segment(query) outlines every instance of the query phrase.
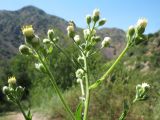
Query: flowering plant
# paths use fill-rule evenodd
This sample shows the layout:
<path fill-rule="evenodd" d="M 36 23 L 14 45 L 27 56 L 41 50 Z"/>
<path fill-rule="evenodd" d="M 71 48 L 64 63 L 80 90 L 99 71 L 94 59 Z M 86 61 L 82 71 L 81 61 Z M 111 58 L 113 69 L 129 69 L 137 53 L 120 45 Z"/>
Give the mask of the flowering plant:
<path fill-rule="evenodd" d="M 127 40 L 126 46 L 122 52 L 111 66 L 99 79 L 92 83 L 90 79 L 90 73 L 88 65 L 88 61 L 92 55 L 96 53 L 96 46 L 100 41 L 102 46 L 98 49 L 102 49 L 106 47 L 109 47 L 111 42 L 111 38 L 107 36 L 102 40 L 101 37 L 96 34 L 98 27 L 102 26 L 106 23 L 106 19 L 101 19 L 99 9 L 95 9 L 91 15 L 86 15 L 86 21 L 88 28 L 83 30 L 83 37 L 76 33 L 75 23 L 71 20 L 67 28 L 67 32 L 69 37 L 73 42 L 79 52 L 79 57 L 71 59 L 69 55 L 58 45 L 59 37 L 55 33 L 53 29 L 48 30 L 47 36 L 48 37 L 42 40 L 36 35 L 34 30 L 31 25 L 23 27 L 22 32 L 25 38 L 25 44 L 19 46 L 19 50 L 21 54 L 29 56 L 34 56 L 38 62 L 35 64 L 35 68 L 47 75 L 50 79 L 49 80 L 52 86 L 59 97 L 65 109 L 72 120 L 87 120 L 88 116 L 89 106 L 91 95 L 90 97 L 90 92 L 96 88 L 100 86 L 113 70 L 118 63 L 128 50 L 129 49 L 139 44 L 145 40 L 144 32 L 147 25 L 147 20 L 143 18 L 138 20 L 137 24 L 134 26 L 130 26 L 126 34 L 126 42 Z M 50 69 L 50 55 L 53 51 L 53 47 L 57 47 L 74 65 L 78 66 L 78 68 L 75 72 L 76 79 L 80 86 L 81 91 L 80 102 L 75 113 L 71 109 L 68 105 L 63 97 L 61 92 L 56 82 L 53 74 Z M 31 120 L 32 118 L 30 111 L 26 114 L 23 109 L 20 103 L 21 98 L 24 90 L 21 86 L 16 87 L 16 79 L 13 77 L 8 79 L 9 87 L 5 86 L 3 89 L 3 93 L 7 96 L 7 98 L 18 105 L 22 112 L 26 120 Z M 142 101 L 147 99 L 147 91 L 150 86 L 146 83 L 142 83 L 142 85 L 136 85 L 136 96 L 131 105 L 136 102 L 141 100 Z M 130 106 L 126 104 L 122 113 L 119 120 L 124 120 L 129 110 Z"/>

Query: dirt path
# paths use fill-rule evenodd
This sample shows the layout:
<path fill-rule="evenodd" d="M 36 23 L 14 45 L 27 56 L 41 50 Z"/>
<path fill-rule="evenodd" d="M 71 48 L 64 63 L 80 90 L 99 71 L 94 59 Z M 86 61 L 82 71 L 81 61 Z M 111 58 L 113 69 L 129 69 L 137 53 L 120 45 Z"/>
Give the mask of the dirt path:
<path fill-rule="evenodd" d="M 10 113 L 6 113 L 4 116 L 0 116 L 0 120 L 24 120 L 23 115 L 21 113 L 11 112 Z M 47 116 L 37 113 L 34 113 L 33 118 L 33 120 L 50 120 L 52 119 L 48 117 L 50 116 L 45 115 Z M 53 120 L 62 120 L 58 118 L 56 119 Z"/>

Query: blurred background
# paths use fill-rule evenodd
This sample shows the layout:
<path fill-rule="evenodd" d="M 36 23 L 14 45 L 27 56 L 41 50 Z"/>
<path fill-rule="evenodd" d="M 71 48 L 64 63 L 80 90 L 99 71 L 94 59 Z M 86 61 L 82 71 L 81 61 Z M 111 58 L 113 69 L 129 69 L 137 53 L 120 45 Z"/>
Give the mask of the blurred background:
<path fill-rule="evenodd" d="M 7 84 L 8 77 L 15 75 L 19 85 L 24 86 L 26 91 L 23 97 L 22 102 L 27 110 L 28 106 L 34 114 L 34 120 L 64 120 L 69 119 L 62 105 L 51 86 L 46 75 L 35 70 L 34 66 L 35 60 L 33 58 L 20 55 L 18 48 L 24 41 L 21 30 L 22 26 L 25 25 L 32 24 L 37 35 L 39 35 L 42 39 L 46 37 L 48 29 L 53 28 L 60 38 L 60 46 L 71 55 L 77 55 L 77 50 L 73 45 L 72 41 L 68 38 L 66 29 L 69 20 L 73 20 L 76 24 L 78 33 L 82 36 L 82 29 L 87 27 L 85 19 L 85 15 L 92 14 L 92 12 L 95 8 L 99 8 L 101 13 L 101 17 L 107 18 L 107 22 L 104 27 L 98 29 L 97 33 L 103 38 L 109 35 L 112 39 L 112 48 L 107 48 L 94 55 L 90 61 L 91 82 L 93 82 L 101 76 L 110 66 L 122 50 L 126 44 L 125 37 L 125 32 L 130 25 L 135 25 L 138 19 L 143 17 L 148 19 L 148 25 L 145 33 L 148 39 L 148 40 L 130 50 L 123 59 L 117 66 L 108 79 L 105 80 L 104 84 L 91 93 L 92 96 L 89 115 L 89 120 L 114 120 L 118 118 L 123 108 L 123 101 L 126 100 L 131 101 L 135 95 L 135 86 L 144 82 L 151 84 L 150 98 L 145 102 L 137 103 L 130 112 L 126 120 L 160 120 L 160 58 L 160 19 L 158 19 L 160 15 L 160 0 L 154 0 L 142 1 L 136 0 L 132 1 L 124 0 L 103 0 L 99 1 L 97 0 L 79 1 L 67 0 L 69 1 L 61 0 L 14 0 L 15 1 L 7 0 L 1 0 L 0 3 L 0 89 Z M 75 112 L 76 106 L 79 100 L 80 92 L 80 86 L 76 83 L 75 70 L 73 66 L 70 62 L 58 49 L 54 48 L 52 56 L 52 62 L 51 67 L 57 83 L 61 89 L 65 98 Z M 6 98 L 0 90 L 0 120 L 22 120 L 22 117 L 17 106 L 7 101 Z"/>

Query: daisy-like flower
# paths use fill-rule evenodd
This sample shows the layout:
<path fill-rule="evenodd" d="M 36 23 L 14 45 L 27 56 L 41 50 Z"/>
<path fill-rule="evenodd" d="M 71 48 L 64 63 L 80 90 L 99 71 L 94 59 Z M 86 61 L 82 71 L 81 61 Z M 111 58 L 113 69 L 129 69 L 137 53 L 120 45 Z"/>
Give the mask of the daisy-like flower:
<path fill-rule="evenodd" d="M 147 83 L 142 83 L 141 87 L 142 85 L 142 88 L 146 89 L 144 88 L 150 88 L 150 85 Z"/>
<path fill-rule="evenodd" d="M 70 32 L 74 32 L 74 26 L 73 25 L 69 25 L 67 28 L 67 31 Z"/>
<path fill-rule="evenodd" d="M 13 75 L 12 77 L 9 77 L 8 80 L 8 84 L 12 85 L 16 84 L 16 79 Z"/>
<path fill-rule="evenodd" d="M 26 25 L 28 26 L 24 26 L 23 25 L 22 30 L 23 35 L 29 38 L 34 36 L 34 31 L 32 25 Z"/>
<path fill-rule="evenodd" d="M 100 10 L 96 8 L 96 9 L 93 10 L 93 16 L 100 16 Z"/>
<path fill-rule="evenodd" d="M 140 18 L 137 22 L 137 26 L 140 27 L 145 28 L 146 27 L 148 22 L 146 18 Z"/>
<path fill-rule="evenodd" d="M 101 44 L 102 48 L 107 47 L 109 46 L 111 42 L 111 38 L 109 37 L 105 37 Z"/>

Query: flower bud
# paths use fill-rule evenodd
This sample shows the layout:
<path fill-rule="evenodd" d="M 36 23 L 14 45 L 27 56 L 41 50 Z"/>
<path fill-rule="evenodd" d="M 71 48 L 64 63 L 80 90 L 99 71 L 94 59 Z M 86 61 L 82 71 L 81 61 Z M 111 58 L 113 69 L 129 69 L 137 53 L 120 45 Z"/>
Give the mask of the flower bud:
<path fill-rule="evenodd" d="M 35 68 L 40 71 L 42 72 L 46 72 L 46 70 L 42 63 L 35 63 Z"/>
<path fill-rule="evenodd" d="M 137 30 L 138 34 L 143 34 L 147 25 L 147 19 L 143 18 L 142 18 L 138 20 L 137 23 Z"/>
<path fill-rule="evenodd" d="M 91 31 L 88 29 L 84 29 L 83 32 L 85 40 L 91 33 Z M 96 34 L 96 30 L 94 29 L 92 32 L 92 35 L 95 35 Z"/>
<path fill-rule="evenodd" d="M 45 38 L 44 40 L 43 38 L 43 43 L 46 44 L 50 44 L 51 41 L 50 40 Z"/>
<path fill-rule="evenodd" d="M 30 52 L 30 48 L 28 46 L 24 45 L 20 45 L 19 49 L 20 53 L 26 55 L 30 55 L 31 53 Z"/>
<path fill-rule="evenodd" d="M 3 94 L 7 95 L 8 93 L 9 95 L 10 90 L 9 92 L 9 87 L 8 86 L 4 86 L 2 90 Z"/>
<path fill-rule="evenodd" d="M 150 87 L 150 85 L 146 83 L 142 83 L 142 85 L 138 84 L 136 87 L 136 96 L 134 102 L 136 101 L 145 100 L 148 98 L 147 95 L 147 91 Z"/>
<path fill-rule="evenodd" d="M 94 22 L 97 22 L 98 21 L 100 17 L 100 13 L 99 9 L 95 9 L 93 12 L 92 18 Z"/>
<path fill-rule="evenodd" d="M 77 81 L 77 83 L 79 83 L 83 80 L 79 78 L 78 78 Z"/>
<path fill-rule="evenodd" d="M 31 44 L 33 48 L 35 48 L 39 46 L 40 44 L 40 40 L 38 36 L 35 36 L 32 40 L 30 44 Z"/>
<path fill-rule="evenodd" d="M 49 29 L 47 33 L 48 34 L 48 38 L 51 42 L 54 38 L 55 34 L 53 30 L 54 29 Z"/>
<path fill-rule="evenodd" d="M 133 36 L 135 32 L 135 29 L 133 25 L 132 25 L 130 26 L 129 26 L 128 30 L 128 34 L 131 36 Z"/>
<path fill-rule="evenodd" d="M 85 72 L 81 69 L 78 69 L 76 72 L 76 77 L 78 78 L 82 78 L 84 73 Z"/>
<path fill-rule="evenodd" d="M 105 37 L 101 44 L 102 46 L 102 48 L 107 47 L 109 46 L 111 42 L 111 38 L 109 37 Z"/>
<path fill-rule="evenodd" d="M 92 36 L 91 40 L 92 42 L 96 42 L 96 43 L 100 41 L 101 40 L 100 36 Z"/>
<path fill-rule="evenodd" d="M 12 77 L 8 78 L 8 83 L 11 87 L 12 86 L 16 85 L 16 78 L 15 77 Z"/>
<path fill-rule="evenodd" d="M 91 16 L 89 15 L 86 16 L 86 21 L 88 25 L 91 23 Z"/>
<path fill-rule="evenodd" d="M 25 37 L 28 38 L 33 38 L 34 36 L 34 31 L 32 25 L 26 25 L 28 26 L 23 26 L 22 28 L 22 32 Z"/>
<path fill-rule="evenodd" d="M 101 19 L 98 24 L 99 26 L 103 26 L 106 22 L 106 21 L 105 17 L 104 19 Z"/>
<path fill-rule="evenodd" d="M 57 43 L 59 41 L 59 37 L 55 37 L 53 40 L 53 42 Z"/>
<path fill-rule="evenodd" d="M 86 37 L 90 34 L 90 30 L 89 29 L 85 29 L 83 30 L 84 38 L 88 38 Z"/>
<path fill-rule="evenodd" d="M 22 97 L 23 91 L 24 93 L 24 88 L 22 86 L 18 86 L 16 89 L 16 93 L 17 91 L 18 95 L 21 95 L 18 97 Z"/>
<path fill-rule="evenodd" d="M 78 45 L 80 42 L 80 36 L 79 35 L 75 35 L 74 38 L 75 41 Z"/>
<path fill-rule="evenodd" d="M 75 33 L 74 28 L 74 26 L 73 25 L 69 25 L 67 28 L 68 36 L 72 38 L 74 38 Z"/>
<path fill-rule="evenodd" d="M 142 87 L 144 90 L 148 90 L 150 87 L 150 85 L 146 83 L 142 83 Z"/>

